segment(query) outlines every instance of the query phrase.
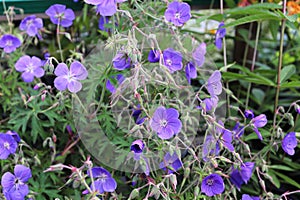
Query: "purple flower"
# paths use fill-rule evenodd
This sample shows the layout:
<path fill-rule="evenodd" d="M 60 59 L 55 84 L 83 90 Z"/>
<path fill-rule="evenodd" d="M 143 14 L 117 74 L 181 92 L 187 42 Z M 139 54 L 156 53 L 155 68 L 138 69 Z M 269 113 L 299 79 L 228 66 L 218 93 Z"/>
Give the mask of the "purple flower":
<path fill-rule="evenodd" d="M 242 184 L 247 184 L 247 183 L 250 179 L 252 175 L 253 170 L 255 163 L 251 162 L 247 162 L 242 165 L 240 170 L 236 169 L 234 169 L 230 175 L 230 181 L 239 189 L 240 189 Z"/>
<path fill-rule="evenodd" d="M 73 93 L 76 93 L 81 90 L 82 86 L 82 85 L 79 80 L 83 80 L 86 79 L 88 75 L 88 71 L 86 69 L 80 62 L 76 61 L 72 62 L 69 70 L 66 64 L 62 63 L 58 64 L 54 72 L 57 77 L 56 77 L 54 81 L 54 85 L 58 90 L 62 91 L 67 89 L 67 87 L 69 91 Z"/>
<path fill-rule="evenodd" d="M 217 107 L 218 103 L 219 100 L 217 96 L 213 96 L 210 98 L 205 98 L 203 101 L 204 104 L 205 102 L 205 111 L 208 112 L 212 110 Z"/>
<path fill-rule="evenodd" d="M 233 134 L 236 138 L 240 138 L 244 133 L 244 128 L 242 125 L 241 128 L 239 122 L 237 122 L 233 128 L 232 130 Z"/>
<path fill-rule="evenodd" d="M 217 174 L 213 174 L 209 175 L 202 180 L 201 189 L 202 192 L 206 194 L 204 195 L 210 196 L 210 197 L 215 195 L 220 194 L 225 190 L 225 186 L 223 180 L 221 176 Z"/>
<path fill-rule="evenodd" d="M 146 117 L 140 117 L 141 113 L 142 113 L 142 109 L 141 109 L 139 104 L 138 104 L 136 109 L 133 109 L 132 115 L 136 124 L 139 125 L 143 123 L 145 121 Z"/>
<path fill-rule="evenodd" d="M 251 196 L 247 194 L 243 194 L 242 196 L 242 200 L 260 200 L 260 198 L 258 197 Z"/>
<path fill-rule="evenodd" d="M 175 26 L 183 26 L 185 22 L 187 22 L 191 17 L 191 11 L 190 6 L 186 3 L 174 1 L 175 2 L 173 2 L 169 4 L 167 9 L 165 12 L 165 17 L 168 22 L 172 22 Z"/>
<path fill-rule="evenodd" d="M 169 152 L 167 153 L 166 153 L 164 157 L 164 161 L 160 163 L 160 169 L 164 169 L 162 170 L 167 171 L 168 174 L 171 174 L 179 170 L 183 165 L 177 154 L 174 152 L 172 156 Z"/>
<path fill-rule="evenodd" d="M 108 79 L 106 83 L 106 87 L 113 95 L 116 91 L 116 88 L 115 87 L 111 82 L 109 79 Z M 121 74 L 119 74 L 115 76 L 110 77 L 117 80 L 118 84 L 121 84 L 125 79 L 125 77 Z"/>
<path fill-rule="evenodd" d="M 7 172 L 2 176 L 1 183 L 3 190 L 3 192 L 7 200 L 23 200 L 28 193 L 29 193 L 29 189 L 27 184 L 25 183 L 32 177 L 30 168 L 26 167 L 22 165 L 16 165 L 14 169 L 14 174 L 10 173 L 12 172 Z"/>
<path fill-rule="evenodd" d="M 33 37 L 33 36 L 37 35 L 39 30 L 43 27 L 43 22 L 41 18 L 38 18 L 34 15 L 32 15 L 27 17 L 22 20 L 19 27 L 21 31 L 26 31 L 28 35 Z"/>
<path fill-rule="evenodd" d="M 101 16 L 100 16 L 99 20 L 98 27 L 101 31 L 110 32 L 111 32 L 112 29 L 110 28 L 106 28 L 105 25 L 111 23 L 110 18 L 111 17 L 105 16 L 107 17 Z M 119 24 L 115 23 L 116 26 Z"/>
<path fill-rule="evenodd" d="M 295 110 L 299 115 L 300 113 L 300 106 L 296 104 L 295 105 Z"/>
<path fill-rule="evenodd" d="M 216 32 L 215 39 L 215 43 L 216 47 L 220 50 L 222 47 L 222 39 L 225 37 L 226 33 L 226 29 L 221 27 L 225 26 L 224 25 L 224 22 L 221 22 L 219 25 L 218 30 Z"/>
<path fill-rule="evenodd" d="M 52 23 L 55 24 L 60 25 L 64 27 L 68 27 L 72 25 L 74 18 L 75 20 L 75 15 L 72 9 L 66 9 L 66 5 L 58 4 L 54 4 L 47 9 L 45 13 L 49 16 Z"/>
<path fill-rule="evenodd" d="M 118 70 L 120 71 L 128 68 L 131 66 L 131 61 L 130 57 L 129 57 L 125 54 L 122 52 L 118 52 L 116 56 L 114 57 L 112 61 L 113 63 L 113 67 Z"/>
<path fill-rule="evenodd" d="M 35 77 L 39 78 L 43 76 L 45 72 L 43 68 L 42 67 L 42 60 L 34 56 L 32 58 L 27 55 L 25 55 L 18 59 L 18 60 L 15 65 L 15 67 L 16 71 L 21 72 L 22 72 L 22 76 L 21 76 L 25 83 L 26 82 L 31 82 L 34 80 L 34 76 Z"/>
<path fill-rule="evenodd" d="M 178 70 L 181 70 L 183 66 L 182 63 L 182 56 L 180 52 L 173 50 L 175 49 L 169 48 L 163 51 L 163 53 L 164 65 L 169 69 L 170 73 L 173 73 Z"/>
<path fill-rule="evenodd" d="M 5 53 L 9 53 L 14 52 L 17 48 L 21 46 L 21 44 L 20 40 L 16 37 L 12 35 L 8 34 L 3 35 L 0 39 L 0 48 L 3 48 Z"/>
<path fill-rule="evenodd" d="M 157 132 L 159 138 L 164 139 L 169 139 L 173 137 L 175 135 L 180 132 L 182 125 L 181 121 L 177 118 L 179 118 L 179 114 L 177 110 L 173 108 L 166 109 L 165 107 L 161 106 L 156 109 L 156 110 L 153 115 L 152 119 L 150 121 L 150 125 L 153 130 Z"/>
<path fill-rule="evenodd" d="M 204 64 L 205 60 L 206 49 L 206 45 L 204 42 L 200 44 L 195 50 L 192 54 L 192 56 L 194 60 L 197 67 L 201 67 Z"/>
<path fill-rule="evenodd" d="M 145 145 L 143 141 L 139 139 L 140 140 L 136 140 L 133 142 L 132 143 L 130 147 L 130 150 L 134 152 L 135 154 L 139 154 L 142 153 L 143 149 L 144 149 Z"/>
<path fill-rule="evenodd" d="M 8 134 L 0 133 L 0 159 L 7 159 L 10 154 L 14 154 L 15 153 L 18 146 L 17 142 L 12 135 Z"/>
<path fill-rule="evenodd" d="M 95 189 L 92 184 L 91 187 L 92 191 L 94 191 L 100 194 L 104 193 L 105 192 L 114 192 L 117 187 L 117 184 L 115 180 L 107 170 L 101 167 L 93 167 L 92 170 L 92 175 L 95 181 L 94 182 Z M 86 194 L 90 193 L 86 190 L 82 192 L 84 193 L 82 194 Z M 90 176 L 90 172 L 88 170 L 88 176 Z"/>
<path fill-rule="evenodd" d="M 121 3 L 126 1 L 128 0 L 83 0 L 88 4 L 97 5 L 97 13 L 100 13 L 100 15 L 105 16 L 110 16 L 114 15 L 117 11 L 117 3 Z"/>
<path fill-rule="evenodd" d="M 262 140 L 263 140 L 262 136 L 258 129 L 258 128 L 263 127 L 267 124 L 267 120 L 266 115 L 262 114 L 252 119 L 252 121 L 251 121 L 254 127 L 253 128 L 253 129 L 256 133 L 257 134 L 259 139 Z"/>
<path fill-rule="evenodd" d="M 254 118 L 254 114 L 252 110 L 245 110 L 245 114 L 244 112 L 246 118 L 249 119 L 253 119 Z"/>
<path fill-rule="evenodd" d="M 209 161 L 209 157 L 218 155 L 220 151 L 220 146 L 218 141 L 211 135 L 207 135 L 205 141 L 203 145 L 202 154 L 202 158 L 205 162 Z"/>
<path fill-rule="evenodd" d="M 190 62 L 188 62 L 185 69 L 186 77 L 189 84 L 191 84 L 191 80 L 193 77 L 193 79 L 197 77 L 197 70 L 195 66 Z"/>
<path fill-rule="evenodd" d="M 285 152 L 289 155 L 293 155 L 295 154 L 295 150 L 294 149 L 297 145 L 297 139 L 295 133 L 296 132 L 291 132 L 287 134 L 282 141 L 282 147 Z"/>
<path fill-rule="evenodd" d="M 207 90 L 211 96 L 219 95 L 223 92 L 222 91 L 221 74 L 220 71 L 216 70 L 217 71 L 214 71 L 212 75 L 209 78 L 206 85 Z"/>
<path fill-rule="evenodd" d="M 21 139 L 18 133 L 14 131 L 7 131 L 6 134 L 11 135 L 17 143 L 19 143 Z"/>
<path fill-rule="evenodd" d="M 248 184 L 247 183 L 250 179 L 252 175 L 253 169 L 255 165 L 255 163 L 251 162 L 245 162 L 244 165 L 241 166 L 241 168 L 240 173 L 242 178 L 244 182 L 244 183 Z"/>
<path fill-rule="evenodd" d="M 232 139 L 232 133 L 224 128 L 217 128 L 217 131 L 219 135 L 220 135 L 222 140 L 222 144 L 230 151 L 234 151 L 234 148 L 232 144 L 231 145 Z M 223 127 L 224 127 L 224 125 L 222 121 L 217 122 Z"/>
<path fill-rule="evenodd" d="M 154 63 L 159 62 L 160 58 L 160 54 L 161 55 L 159 51 L 160 50 L 156 50 L 157 49 L 153 50 L 150 50 L 149 54 L 148 55 L 148 60 L 150 63 Z"/>
<path fill-rule="evenodd" d="M 241 187 L 244 182 L 239 171 L 240 170 L 234 169 L 230 175 L 230 182 L 233 184 L 240 190 Z"/>

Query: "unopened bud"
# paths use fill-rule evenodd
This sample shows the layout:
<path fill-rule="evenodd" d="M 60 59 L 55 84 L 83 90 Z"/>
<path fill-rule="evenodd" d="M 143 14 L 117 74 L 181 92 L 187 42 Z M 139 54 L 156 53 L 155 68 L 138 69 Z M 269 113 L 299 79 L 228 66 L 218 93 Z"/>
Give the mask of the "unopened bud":
<path fill-rule="evenodd" d="M 184 170 L 184 177 L 187 178 L 189 177 L 190 173 L 190 168 L 188 167 L 187 166 Z"/>
<path fill-rule="evenodd" d="M 134 189 L 131 193 L 129 199 L 127 200 L 130 200 L 134 199 L 139 196 L 139 190 L 138 189 Z"/>
<path fill-rule="evenodd" d="M 51 166 L 47 169 L 42 172 L 56 171 L 61 171 L 64 167 L 64 165 L 62 164 L 55 164 L 57 165 L 53 165 Z"/>
<path fill-rule="evenodd" d="M 198 186 L 196 186 L 194 190 L 194 197 L 197 197 L 198 198 L 200 190 Z"/>
<path fill-rule="evenodd" d="M 215 169 L 216 167 L 217 169 L 218 165 L 217 161 L 213 158 L 212 160 L 211 158 L 211 162 L 213 165 Z"/>
<path fill-rule="evenodd" d="M 40 87 L 39 83 L 38 85 L 37 83 L 33 88 L 33 90 L 38 90 Z"/>
<path fill-rule="evenodd" d="M 293 127 L 294 125 L 294 118 L 292 114 L 290 113 L 285 113 L 284 116 L 287 120 L 288 119 L 289 124 Z"/>
<path fill-rule="evenodd" d="M 81 182 L 78 180 L 74 180 L 72 184 L 72 186 L 74 189 L 79 187 Z"/>
<path fill-rule="evenodd" d="M 294 105 L 295 110 L 299 115 L 300 113 L 300 106 L 297 104 Z"/>
<path fill-rule="evenodd" d="M 57 136 L 54 134 L 53 133 L 52 139 L 55 144 L 57 141 Z"/>
<path fill-rule="evenodd" d="M 259 182 L 263 190 L 266 191 L 265 184 L 266 183 L 262 180 L 259 181 Z"/>
<path fill-rule="evenodd" d="M 41 100 L 44 101 L 46 97 L 46 94 L 45 93 L 41 95 Z"/>
<path fill-rule="evenodd" d="M 177 183 L 177 178 L 175 174 L 171 174 L 170 177 L 170 181 L 176 191 Z"/>

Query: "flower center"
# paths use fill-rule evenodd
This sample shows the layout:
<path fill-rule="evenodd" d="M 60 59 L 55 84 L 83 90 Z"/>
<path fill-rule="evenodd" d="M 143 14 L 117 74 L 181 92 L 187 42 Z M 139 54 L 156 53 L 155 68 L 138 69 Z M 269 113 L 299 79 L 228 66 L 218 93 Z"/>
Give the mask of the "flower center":
<path fill-rule="evenodd" d="M 64 13 L 56 13 L 55 17 L 61 20 L 64 19 L 65 19 Z"/>
<path fill-rule="evenodd" d="M 33 73 L 33 68 L 34 68 L 32 64 L 33 63 L 29 63 L 27 66 L 27 70 L 26 71 L 30 73 Z"/>
<path fill-rule="evenodd" d="M 166 127 L 168 123 L 165 119 L 164 119 L 160 121 L 160 126 L 162 127 Z"/>
<path fill-rule="evenodd" d="M 99 179 L 103 182 L 107 179 L 107 175 L 104 173 L 103 173 L 99 175 Z"/>
<path fill-rule="evenodd" d="M 10 149 L 10 144 L 8 142 L 4 142 L 4 146 L 6 149 Z"/>
<path fill-rule="evenodd" d="M 167 65 L 170 66 L 172 65 L 172 61 L 169 59 L 167 59 L 166 62 Z"/>
<path fill-rule="evenodd" d="M 206 185 L 212 186 L 214 182 L 214 180 L 212 179 L 208 179 L 206 183 L 208 184 Z"/>
<path fill-rule="evenodd" d="M 34 20 L 27 20 L 26 25 L 27 27 L 31 25 L 33 21 Z"/>
<path fill-rule="evenodd" d="M 13 44 L 12 45 L 12 40 L 8 40 L 7 42 L 6 40 L 6 46 L 12 46 Z"/>
<path fill-rule="evenodd" d="M 181 16 L 180 13 L 176 13 L 175 15 L 175 19 L 180 19 Z"/>

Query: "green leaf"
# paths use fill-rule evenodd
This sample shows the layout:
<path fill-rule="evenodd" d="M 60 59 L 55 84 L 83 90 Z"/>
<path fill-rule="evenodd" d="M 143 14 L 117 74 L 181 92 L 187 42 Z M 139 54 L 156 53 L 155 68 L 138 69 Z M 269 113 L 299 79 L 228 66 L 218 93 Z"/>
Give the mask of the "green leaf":
<path fill-rule="evenodd" d="M 234 0 L 225 0 L 226 5 L 230 8 L 232 8 L 236 7 L 236 4 Z"/>
<path fill-rule="evenodd" d="M 281 165 L 273 165 L 269 166 L 269 168 L 279 170 L 289 171 L 293 171 L 296 170 L 292 168 L 287 166 Z"/>
<path fill-rule="evenodd" d="M 296 87 L 300 87 L 300 81 L 290 81 L 292 82 L 288 82 L 281 84 L 281 88 L 287 88 Z"/>
<path fill-rule="evenodd" d="M 269 22 L 269 26 L 268 26 L 274 40 L 277 40 L 277 35 L 279 28 L 279 21 L 274 20 L 270 20 Z"/>
<path fill-rule="evenodd" d="M 273 179 L 269 180 L 278 188 L 280 188 L 280 182 L 277 176 L 274 174 L 273 170 L 268 170 L 268 175 Z"/>
<path fill-rule="evenodd" d="M 285 182 L 298 188 L 300 188 L 300 184 L 296 182 L 296 181 L 285 175 L 276 171 L 273 171 L 274 173 L 275 174 L 284 180 Z"/>
<path fill-rule="evenodd" d="M 265 97 L 265 94 L 263 90 L 257 88 L 253 88 L 252 91 L 253 96 L 257 99 L 257 102 L 261 104 L 263 101 Z"/>
<path fill-rule="evenodd" d="M 273 13 L 268 11 L 264 12 L 266 13 L 261 14 L 257 14 L 244 17 L 237 19 L 227 24 L 225 24 L 225 28 L 233 26 L 237 26 L 239 25 L 248 23 L 256 21 L 271 20 L 279 20 L 282 18 Z"/>
<path fill-rule="evenodd" d="M 294 65 L 289 65 L 287 66 L 282 69 L 280 79 L 280 83 L 283 83 L 287 80 L 294 74 L 296 73 L 296 69 Z"/>

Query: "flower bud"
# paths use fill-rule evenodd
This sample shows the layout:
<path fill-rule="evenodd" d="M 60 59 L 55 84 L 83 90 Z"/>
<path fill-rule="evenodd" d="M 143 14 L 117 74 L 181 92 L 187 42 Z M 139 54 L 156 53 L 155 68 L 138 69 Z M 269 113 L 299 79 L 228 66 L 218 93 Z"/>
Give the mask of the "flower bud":
<path fill-rule="evenodd" d="M 127 200 L 130 200 L 134 199 L 139 196 L 139 190 L 138 189 L 134 189 L 131 193 L 129 199 Z"/>
<path fill-rule="evenodd" d="M 64 167 L 64 165 L 60 163 L 60 164 L 53 165 L 51 166 L 47 169 L 42 172 L 56 171 L 61 171 Z"/>
<path fill-rule="evenodd" d="M 299 115 L 300 113 L 300 106 L 297 104 L 294 105 L 295 110 Z"/>
<path fill-rule="evenodd" d="M 177 183 L 177 178 L 175 174 L 171 174 L 170 177 L 170 181 L 176 191 Z"/>
<path fill-rule="evenodd" d="M 40 88 L 39 84 L 36 84 L 33 89 L 34 90 L 38 90 Z"/>
<path fill-rule="evenodd" d="M 184 177 L 187 178 L 189 177 L 190 173 L 190 168 L 188 167 L 187 166 L 184 170 Z"/>
<path fill-rule="evenodd" d="M 44 101 L 46 97 L 46 93 L 45 93 L 41 95 L 41 100 Z"/>
<path fill-rule="evenodd" d="M 198 198 L 200 190 L 198 186 L 197 185 L 194 189 L 194 197 L 197 197 Z"/>

